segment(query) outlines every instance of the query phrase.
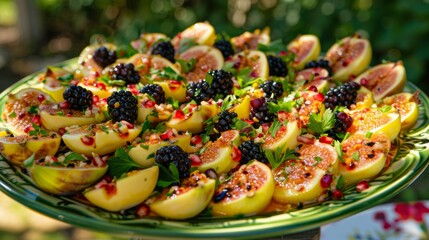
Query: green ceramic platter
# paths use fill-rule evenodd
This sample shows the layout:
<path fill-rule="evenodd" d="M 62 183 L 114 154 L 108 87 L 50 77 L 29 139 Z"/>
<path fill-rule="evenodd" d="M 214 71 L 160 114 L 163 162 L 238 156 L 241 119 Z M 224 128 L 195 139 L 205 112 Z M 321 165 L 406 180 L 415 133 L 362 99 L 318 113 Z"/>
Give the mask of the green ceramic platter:
<path fill-rule="evenodd" d="M 390 167 L 381 175 L 370 183 L 371 187 L 362 193 L 358 193 L 353 186 L 345 189 L 343 200 L 328 201 L 321 204 L 286 213 L 236 218 L 216 218 L 203 216 L 183 221 L 171 221 L 158 218 L 136 218 L 132 212 L 112 213 L 80 202 L 68 197 L 60 197 L 47 194 L 35 187 L 27 175 L 23 174 L 20 170 L 13 167 L 4 159 L 0 157 L 0 190 L 22 204 L 32 209 L 48 216 L 73 225 L 91 230 L 120 236 L 135 237 L 187 239 L 192 238 L 218 239 L 227 238 L 264 238 L 300 232 L 319 227 L 321 225 L 341 219 L 359 212 L 390 199 L 413 182 L 425 169 L 429 163 L 429 99 L 423 92 L 419 91 L 421 100 L 419 121 L 413 129 L 400 135 L 398 142 L 399 150 Z M 0 94 L 0 110 L 2 110 L 7 99 L 7 95 L 20 89 L 31 87 L 37 84 L 36 73 L 21 80 Z M 407 83 L 406 91 L 413 92 L 419 89 L 411 83 Z M 73 59 L 62 64 L 62 66 L 73 66 L 77 60 Z"/>

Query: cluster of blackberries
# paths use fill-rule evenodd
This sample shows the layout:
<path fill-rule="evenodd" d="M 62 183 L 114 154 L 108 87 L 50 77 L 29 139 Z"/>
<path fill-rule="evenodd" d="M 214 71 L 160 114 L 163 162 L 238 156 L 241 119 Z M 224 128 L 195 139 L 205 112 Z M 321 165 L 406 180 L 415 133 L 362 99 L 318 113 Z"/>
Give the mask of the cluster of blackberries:
<path fill-rule="evenodd" d="M 93 93 L 90 91 L 80 86 L 76 86 L 72 85 L 64 91 L 63 96 L 64 99 L 70 104 L 70 108 L 73 109 L 80 110 L 84 110 L 93 104 Z"/>
<path fill-rule="evenodd" d="M 217 96 L 223 98 L 232 93 L 233 87 L 232 73 L 222 70 L 213 70 L 208 73 L 211 77 L 211 84 L 203 79 L 196 82 L 192 82 L 188 84 L 187 89 L 187 94 L 188 98 L 194 100 L 198 103 L 201 103 L 201 101 L 206 101 Z"/>
<path fill-rule="evenodd" d="M 331 109 L 331 110 L 335 109 L 336 106 L 344 106 L 348 108 L 352 105 L 356 103 L 357 92 L 360 88 L 360 85 L 358 83 L 351 81 L 353 82 L 348 82 L 343 84 L 343 85 L 333 88 L 330 89 L 327 93 L 325 99 L 325 107 Z"/>

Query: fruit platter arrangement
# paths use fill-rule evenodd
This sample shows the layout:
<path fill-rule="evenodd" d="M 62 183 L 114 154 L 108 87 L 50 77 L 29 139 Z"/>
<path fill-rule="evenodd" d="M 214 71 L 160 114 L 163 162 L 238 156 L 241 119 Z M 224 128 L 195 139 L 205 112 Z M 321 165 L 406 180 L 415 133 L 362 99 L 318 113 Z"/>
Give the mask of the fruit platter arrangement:
<path fill-rule="evenodd" d="M 124 47 L 100 40 L 86 47 L 78 57 L 27 77 L 2 93 L 0 105 L 2 109 L 0 140 L 0 189 L 19 202 L 47 215 L 78 226 L 125 235 L 159 237 L 263 237 L 303 231 L 352 214 L 388 199 L 407 186 L 424 171 L 428 163 L 427 97 L 406 80 L 406 72 L 402 62 L 385 62 L 370 66 L 372 53 L 370 41 L 357 34 L 340 39 L 322 54 L 318 36 L 301 34 L 286 44 L 279 40 L 271 41 L 269 28 L 244 33 L 230 39 L 216 35 L 214 27 L 208 22 L 199 22 L 170 38 L 162 33 L 144 33 Z"/>

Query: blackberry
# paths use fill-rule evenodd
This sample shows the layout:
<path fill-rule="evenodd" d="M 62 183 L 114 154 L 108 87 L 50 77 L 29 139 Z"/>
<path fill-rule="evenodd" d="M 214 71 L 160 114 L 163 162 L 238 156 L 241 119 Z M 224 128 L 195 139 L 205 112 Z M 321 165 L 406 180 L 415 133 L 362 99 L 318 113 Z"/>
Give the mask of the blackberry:
<path fill-rule="evenodd" d="M 261 150 L 261 149 L 260 145 L 251 140 L 249 140 L 240 144 L 238 148 L 240 151 L 242 155 L 241 157 L 240 164 L 246 164 L 250 161 L 254 159 L 255 159 L 263 163 L 268 163 L 268 160 L 265 155 Z"/>
<path fill-rule="evenodd" d="M 109 51 L 106 47 L 102 46 L 95 50 L 95 51 L 92 57 L 95 62 L 100 66 L 104 68 L 109 65 L 114 63 L 117 60 L 117 56 L 116 51 L 112 50 L 113 51 Z"/>
<path fill-rule="evenodd" d="M 283 86 L 281 82 L 276 82 L 272 80 L 267 80 L 259 86 L 264 92 L 266 97 L 273 98 L 278 98 L 282 96 L 283 92 Z"/>
<path fill-rule="evenodd" d="M 267 58 L 269 66 L 269 75 L 271 76 L 284 77 L 286 76 L 288 71 L 287 68 L 286 63 L 280 58 L 270 55 L 266 57 Z"/>
<path fill-rule="evenodd" d="M 350 107 L 350 105 L 355 103 L 356 101 L 357 92 L 360 88 L 359 84 L 355 82 L 347 82 L 340 86 L 333 88 L 330 89 L 327 93 L 325 99 L 325 107 L 329 108 L 332 110 L 337 106 L 344 106 L 348 108 Z"/>
<path fill-rule="evenodd" d="M 268 102 L 275 102 L 275 100 L 270 98 L 259 98 L 251 101 L 251 106 L 252 106 L 250 115 L 250 119 L 253 120 L 255 117 L 258 121 L 258 123 L 268 123 L 273 121 L 275 116 L 276 115 L 268 111 Z"/>
<path fill-rule="evenodd" d="M 197 82 L 192 82 L 187 85 L 187 89 L 186 93 L 188 98 L 194 100 L 199 104 L 203 101 L 207 101 L 211 99 L 211 98 L 214 94 L 214 92 L 209 83 L 204 80 L 200 80 Z"/>
<path fill-rule="evenodd" d="M 335 124 L 333 128 L 332 129 L 328 131 L 328 135 L 336 139 L 340 140 L 342 139 L 338 139 L 338 135 L 336 134 L 345 134 L 347 130 L 352 124 L 353 120 L 347 113 L 343 112 L 335 112 Z"/>
<path fill-rule="evenodd" d="M 113 122 L 117 122 L 123 120 L 124 120 L 130 123 L 134 123 L 137 119 L 138 111 L 137 100 L 130 91 L 119 90 L 121 91 L 113 92 L 111 96 L 107 98 L 108 107 L 108 111 L 111 117 Z"/>
<path fill-rule="evenodd" d="M 133 64 L 131 63 L 123 64 L 125 63 L 119 63 L 109 70 L 109 74 L 112 79 L 117 80 L 123 80 L 128 84 L 135 84 L 139 83 L 140 79 L 140 77 L 138 73 L 135 69 Z"/>
<path fill-rule="evenodd" d="M 214 90 L 213 99 L 216 95 L 220 95 L 222 99 L 223 98 L 232 93 L 233 88 L 232 73 L 219 69 L 221 70 L 212 70 L 207 73 L 212 76 L 211 88 Z"/>
<path fill-rule="evenodd" d="M 229 112 L 226 110 L 223 111 L 217 114 L 217 121 L 216 119 L 214 123 L 214 127 L 218 132 L 222 132 L 233 129 L 232 128 L 232 126 L 234 122 L 234 120 L 237 116 L 238 115 L 234 112 Z"/>
<path fill-rule="evenodd" d="M 162 147 L 156 151 L 155 157 L 155 161 L 159 164 L 167 168 L 168 170 L 170 163 L 173 163 L 177 168 L 179 172 L 179 176 L 181 180 L 182 180 L 190 175 L 191 161 L 188 157 L 188 154 L 182 150 L 179 146 L 174 145 L 170 146 L 166 146 Z"/>
<path fill-rule="evenodd" d="M 226 40 L 222 39 L 215 42 L 213 46 L 221 51 L 222 55 L 223 55 L 224 59 L 228 59 L 230 56 L 234 55 L 234 51 L 230 42 Z"/>
<path fill-rule="evenodd" d="M 139 90 L 139 93 L 146 93 L 152 97 L 155 101 L 157 105 L 158 104 L 165 103 L 166 99 L 165 98 L 165 93 L 161 86 L 157 84 L 148 84 L 143 87 L 143 88 Z"/>
<path fill-rule="evenodd" d="M 70 104 L 70 108 L 78 110 L 84 110 L 93 104 L 93 93 L 90 91 L 80 86 L 76 86 L 72 85 L 67 89 L 63 92 L 63 98 Z"/>
<path fill-rule="evenodd" d="M 173 46 L 170 41 L 167 41 L 163 42 L 159 42 L 153 45 L 151 49 L 151 54 L 154 55 L 160 55 L 173 63 L 175 63 L 175 50 Z"/>
<path fill-rule="evenodd" d="M 329 74 L 329 76 L 332 76 L 333 74 L 332 69 L 329 64 L 329 61 L 324 59 L 319 59 L 318 61 L 314 60 L 315 61 L 311 61 L 307 63 L 306 62 L 304 69 L 313 68 L 319 68 L 317 67 L 323 68 L 327 70 Z"/>

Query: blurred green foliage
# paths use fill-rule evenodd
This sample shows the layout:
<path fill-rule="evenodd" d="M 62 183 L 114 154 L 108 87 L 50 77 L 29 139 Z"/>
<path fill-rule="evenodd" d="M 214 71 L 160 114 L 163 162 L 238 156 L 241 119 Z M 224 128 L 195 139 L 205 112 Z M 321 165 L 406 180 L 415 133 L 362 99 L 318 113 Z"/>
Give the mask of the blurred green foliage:
<path fill-rule="evenodd" d="M 138 37 L 141 32 L 162 32 L 172 37 L 178 32 L 198 21 L 209 21 L 214 25 L 218 33 L 226 33 L 231 36 L 237 35 L 245 31 L 270 26 L 272 39 L 282 38 L 286 44 L 298 34 L 309 33 L 315 34 L 320 37 L 323 52 L 339 39 L 357 32 L 369 38 L 373 46 L 373 65 L 377 64 L 384 60 L 396 61 L 401 59 L 406 67 L 409 80 L 420 83 L 421 88 L 424 80 L 429 78 L 429 49 L 426 42 L 429 37 L 429 0 L 328 0 L 324 1 L 314 0 L 239 0 L 217 1 L 191 0 L 149 0 L 144 1 L 116 0 L 38 0 L 38 5 L 43 16 L 48 39 L 60 36 L 70 38 L 74 44 L 68 53 L 75 56 L 89 41 L 94 34 L 101 34 L 112 40 L 123 43 Z"/>

